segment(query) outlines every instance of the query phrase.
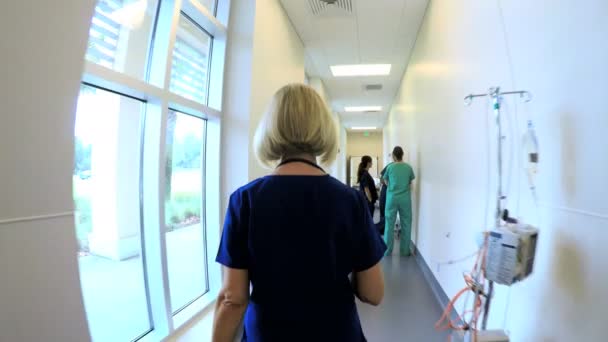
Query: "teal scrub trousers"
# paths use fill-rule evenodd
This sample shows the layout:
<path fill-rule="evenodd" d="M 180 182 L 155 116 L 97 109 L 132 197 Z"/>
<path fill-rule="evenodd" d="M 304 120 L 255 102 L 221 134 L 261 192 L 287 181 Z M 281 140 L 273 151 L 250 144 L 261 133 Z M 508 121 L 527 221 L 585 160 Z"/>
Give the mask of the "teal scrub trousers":
<path fill-rule="evenodd" d="M 399 213 L 401 231 L 400 236 L 400 256 L 410 256 L 410 249 L 412 218 L 411 193 L 407 192 L 402 194 L 395 195 L 387 194 L 387 197 L 385 213 L 385 230 L 384 237 L 387 248 L 385 255 L 389 255 L 392 254 L 394 242 L 394 232 L 397 216 Z"/>

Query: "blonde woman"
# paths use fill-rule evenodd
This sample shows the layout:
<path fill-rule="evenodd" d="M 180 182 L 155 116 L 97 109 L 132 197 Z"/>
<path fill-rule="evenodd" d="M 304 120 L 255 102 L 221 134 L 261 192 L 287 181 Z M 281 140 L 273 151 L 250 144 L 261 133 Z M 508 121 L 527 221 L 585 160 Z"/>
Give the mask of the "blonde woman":
<path fill-rule="evenodd" d="M 379 306 L 384 294 L 384 285 L 380 261 L 387 247 L 377 233 L 368 209 L 367 202 L 361 194 L 328 175 L 317 163 L 317 157 L 324 164 L 332 163 L 337 153 L 336 127 L 329 111 L 320 96 L 310 87 L 298 83 L 282 87 L 275 95 L 265 116 L 259 126 L 254 141 L 256 155 L 263 164 L 275 167 L 271 175 L 258 179 L 239 189 L 231 196 L 217 259 L 224 267 L 224 284 L 217 300 L 213 336 L 213 342 L 232 342 L 244 317 L 244 334 L 242 341 L 258 342 L 291 341 L 365 341 L 355 304 L 355 294 L 361 301 Z M 353 281 L 348 280 L 351 273 Z"/>

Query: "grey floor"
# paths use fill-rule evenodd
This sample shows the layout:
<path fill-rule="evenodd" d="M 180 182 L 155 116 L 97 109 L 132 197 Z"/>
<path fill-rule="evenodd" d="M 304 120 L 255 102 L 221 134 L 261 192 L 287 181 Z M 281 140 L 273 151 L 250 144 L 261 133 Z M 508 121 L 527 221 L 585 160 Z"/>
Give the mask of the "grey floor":
<path fill-rule="evenodd" d="M 383 268 L 385 275 L 385 295 L 383 303 L 378 307 L 374 307 L 358 302 L 358 308 L 365 335 L 370 342 L 389 342 L 393 341 L 404 342 L 410 341 L 415 342 L 445 342 L 448 334 L 437 332 L 434 328 L 434 324 L 440 317 L 442 311 L 413 257 L 402 258 L 398 256 L 393 256 L 383 259 Z"/>
<path fill-rule="evenodd" d="M 398 257 L 399 239 L 396 237 L 393 251 L 395 255 L 387 257 L 382 261 L 385 278 L 385 294 L 383 302 L 378 308 L 358 302 L 358 310 L 365 335 L 370 342 L 443 342 L 447 341 L 448 334 L 444 332 L 437 332 L 434 327 L 435 323 L 441 316 L 442 310 L 431 290 L 413 256 L 409 257 Z M 379 209 L 374 212 L 374 221 L 379 222 Z"/>

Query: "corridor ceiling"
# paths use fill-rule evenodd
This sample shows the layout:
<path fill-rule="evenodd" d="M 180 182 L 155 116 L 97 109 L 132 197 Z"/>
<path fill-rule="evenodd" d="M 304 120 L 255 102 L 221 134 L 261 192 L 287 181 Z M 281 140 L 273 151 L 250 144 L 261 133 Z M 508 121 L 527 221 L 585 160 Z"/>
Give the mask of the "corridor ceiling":
<path fill-rule="evenodd" d="M 323 0 L 281 0 L 282 5 L 304 44 L 306 69 L 308 76 L 321 78 L 331 99 L 332 109 L 340 115 L 343 126 L 349 129 L 354 126 L 374 126 L 380 129 L 385 123 L 388 112 L 398 89 L 426 10 L 428 0 L 337 0 L 331 5 L 325 4 Z M 333 77 L 329 66 L 344 64 L 392 64 L 390 76 L 344 77 Z M 347 106 L 378 106 L 382 106 L 382 111 L 378 112 L 348 113 L 343 110 Z M 366 90 L 366 85 L 382 85 L 382 90 Z"/>

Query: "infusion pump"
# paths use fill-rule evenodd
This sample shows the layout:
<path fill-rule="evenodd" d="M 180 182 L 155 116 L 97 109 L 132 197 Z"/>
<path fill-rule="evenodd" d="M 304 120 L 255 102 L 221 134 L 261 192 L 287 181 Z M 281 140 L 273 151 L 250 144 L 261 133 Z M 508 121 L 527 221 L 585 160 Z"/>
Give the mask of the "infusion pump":
<path fill-rule="evenodd" d="M 507 224 L 494 229 L 489 232 L 486 259 L 485 278 L 499 284 L 510 285 L 526 278 L 532 273 L 534 264 L 538 235 L 538 229 L 532 226 L 519 223 L 514 224 Z"/>

